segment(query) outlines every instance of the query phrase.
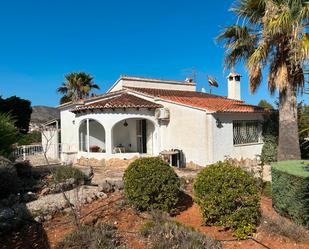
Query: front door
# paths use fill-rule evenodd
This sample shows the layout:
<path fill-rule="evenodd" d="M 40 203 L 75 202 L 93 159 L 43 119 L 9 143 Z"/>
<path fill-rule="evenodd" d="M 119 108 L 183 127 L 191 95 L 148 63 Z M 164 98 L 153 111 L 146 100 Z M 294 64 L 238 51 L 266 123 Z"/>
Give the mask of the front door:
<path fill-rule="evenodd" d="M 147 132 L 147 124 L 145 119 L 141 119 L 143 120 L 137 120 L 137 151 L 140 153 L 147 153 L 147 140 L 146 136 Z"/>

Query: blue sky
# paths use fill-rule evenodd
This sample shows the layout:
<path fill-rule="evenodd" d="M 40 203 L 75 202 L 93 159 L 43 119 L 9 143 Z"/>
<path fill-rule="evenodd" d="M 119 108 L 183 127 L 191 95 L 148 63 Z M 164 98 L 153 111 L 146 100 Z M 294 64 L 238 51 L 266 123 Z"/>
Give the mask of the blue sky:
<path fill-rule="evenodd" d="M 46 105 L 57 106 L 60 96 L 55 89 L 63 82 L 63 78 L 66 73 L 76 71 L 85 71 L 95 76 L 95 82 L 101 86 L 100 92 L 105 92 L 121 74 L 128 75 L 181 80 L 192 74 L 192 67 L 197 71 L 198 91 L 203 85 L 208 91 L 207 75 L 212 75 L 218 80 L 220 87 L 212 92 L 222 95 L 227 95 L 227 84 L 225 76 L 229 73 L 223 71 L 223 63 L 224 49 L 215 43 L 214 39 L 223 27 L 236 21 L 235 16 L 228 11 L 233 2 L 228 0 L 220 1 L 189 1 L 173 0 L 141 1 L 133 0 L 129 1 L 71 0 L 40 0 L 1 1 L 0 8 L 0 25 L 1 29 L 0 50 L 0 94 L 4 97 L 15 95 L 31 100 L 34 105 Z M 242 98 L 249 103 L 256 104 L 261 99 L 267 99 L 272 103 L 277 100 L 275 96 L 271 98 L 264 83 L 255 95 L 250 95 L 249 91 L 247 74 L 241 65 L 237 69 L 243 76 L 241 86 Z"/>

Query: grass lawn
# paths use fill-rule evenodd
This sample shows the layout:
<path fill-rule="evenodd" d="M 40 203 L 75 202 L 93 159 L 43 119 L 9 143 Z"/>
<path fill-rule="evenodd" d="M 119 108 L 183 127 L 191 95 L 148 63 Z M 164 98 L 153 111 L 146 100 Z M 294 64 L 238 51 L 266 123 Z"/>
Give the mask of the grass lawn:
<path fill-rule="evenodd" d="M 290 174 L 293 175 L 306 178 L 307 177 L 309 177 L 309 160 L 292 160 L 288 161 L 283 161 L 275 163 L 272 164 L 272 167 L 279 170 Z"/>

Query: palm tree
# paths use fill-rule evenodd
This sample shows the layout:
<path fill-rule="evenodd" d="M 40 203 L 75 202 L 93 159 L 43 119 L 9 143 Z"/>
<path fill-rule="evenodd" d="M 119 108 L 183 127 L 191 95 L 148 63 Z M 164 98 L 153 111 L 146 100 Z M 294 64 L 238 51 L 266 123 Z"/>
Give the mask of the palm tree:
<path fill-rule="evenodd" d="M 84 72 L 74 72 L 66 75 L 65 76 L 65 81 L 57 90 L 58 93 L 64 94 L 60 101 L 61 104 L 72 101 L 75 102 L 79 100 L 80 99 L 89 97 L 90 94 L 92 89 L 101 89 L 98 85 L 93 83 L 93 78 L 91 75 Z"/>
<path fill-rule="evenodd" d="M 227 27 L 218 37 L 218 41 L 223 41 L 226 49 L 225 63 L 226 67 L 233 69 L 234 65 L 239 62 L 245 62 L 249 73 L 250 89 L 253 94 L 262 82 L 262 69 L 266 68 L 268 71 L 268 89 L 273 94 L 278 88 L 279 94 L 279 133 L 278 160 L 300 159 L 300 153 L 297 120 L 297 100 L 296 98 L 298 91 L 302 91 L 304 84 L 304 62 L 308 59 L 309 51 L 309 36 L 305 31 L 308 25 L 309 17 L 309 5 L 307 0 L 238 0 L 231 10 L 237 15 L 241 25 L 235 25 Z"/>

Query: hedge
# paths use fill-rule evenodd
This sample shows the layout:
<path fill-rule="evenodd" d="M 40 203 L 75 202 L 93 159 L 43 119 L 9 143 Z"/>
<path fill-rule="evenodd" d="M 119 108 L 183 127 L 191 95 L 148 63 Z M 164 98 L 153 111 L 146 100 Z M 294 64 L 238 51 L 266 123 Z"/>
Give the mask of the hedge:
<path fill-rule="evenodd" d="M 272 172 L 272 196 L 273 206 L 278 213 L 284 216 L 291 218 L 295 223 L 303 225 L 309 228 L 309 167 L 308 165 L 309 161 L 304 161 L 284 161 L 272 164 L 271 170 Z"/>

